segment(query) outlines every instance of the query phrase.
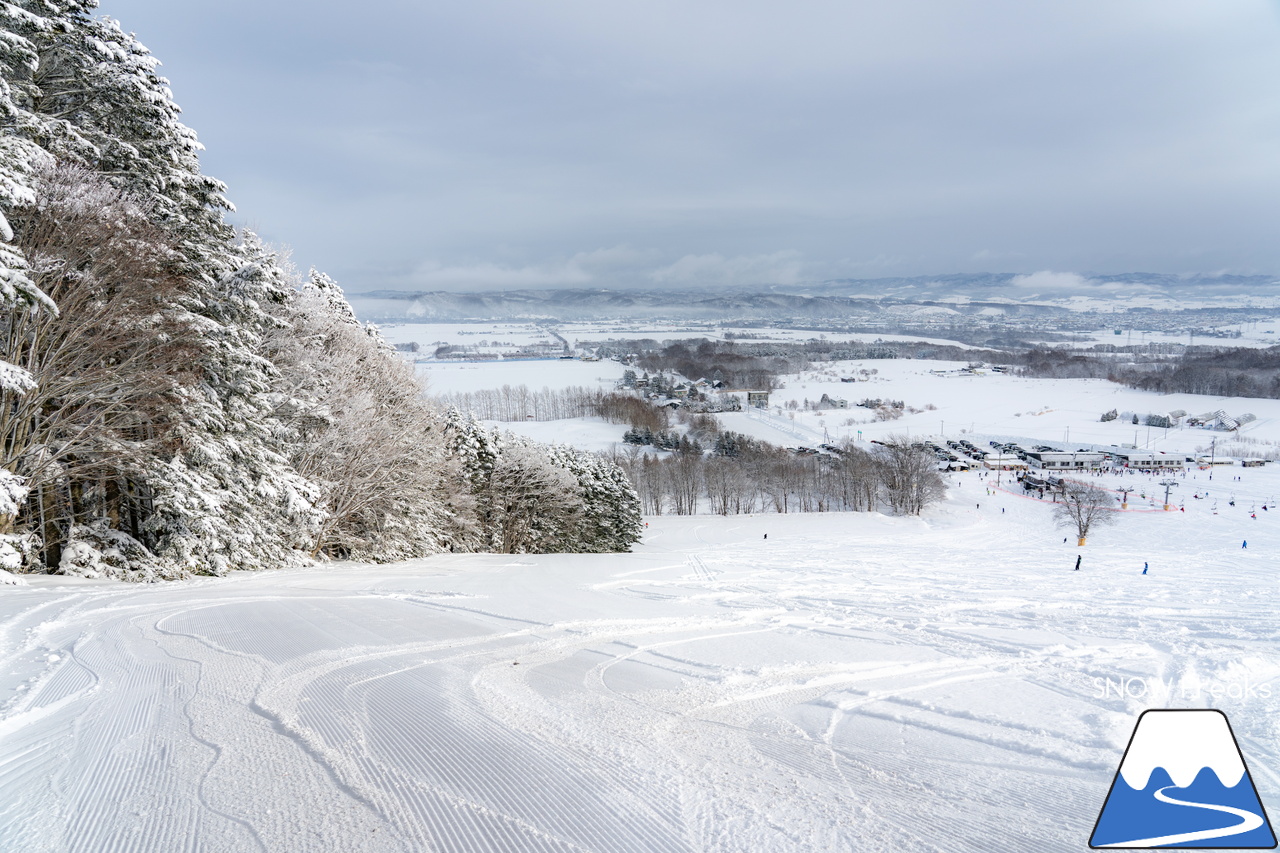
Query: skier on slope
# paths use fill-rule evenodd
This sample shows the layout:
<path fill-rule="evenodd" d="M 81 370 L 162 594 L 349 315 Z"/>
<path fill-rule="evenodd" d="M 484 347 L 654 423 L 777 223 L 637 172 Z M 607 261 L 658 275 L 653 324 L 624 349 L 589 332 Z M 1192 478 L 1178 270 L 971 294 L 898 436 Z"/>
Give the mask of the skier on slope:
<path fill-rule="evenodd" d="M 1078 555 L 1074 570 L 1076 571 L 1080 570 L 1081 563 L 1082 559 L 1082 555 Z"/>

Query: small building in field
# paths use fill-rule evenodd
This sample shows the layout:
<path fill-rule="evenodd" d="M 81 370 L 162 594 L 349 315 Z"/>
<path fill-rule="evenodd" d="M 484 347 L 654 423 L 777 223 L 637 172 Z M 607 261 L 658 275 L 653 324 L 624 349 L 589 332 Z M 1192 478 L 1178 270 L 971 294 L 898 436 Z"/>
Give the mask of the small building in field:
<path fill-rule="evenodd" d="M 755 408 L 768 408 L 769 404 L 769 391 L 747 391 L 747 398 L 748 406 Z"/>
<path fill-rule="evenodd" d="M 819 401 L 818 406 L 820 408 L 848 409 L 848 400 L 841 398 L 833 398 L 824 393 Z"/>
<path fill-rule="evenodd" d="M 1242 467 L 1265 467 L 1267 460 L 1258 458 L 1256 459 L 1241 459 L 1240 463 Z"/>
<path fill-rule="evenodd" d="M 1029 466 L 1027 462 L 1014 455 L 1003 455 L 994 454 L 985 456 L 980 463 L 986 468 L 990 470 L 1019 471 L 1027 470 Z"/>

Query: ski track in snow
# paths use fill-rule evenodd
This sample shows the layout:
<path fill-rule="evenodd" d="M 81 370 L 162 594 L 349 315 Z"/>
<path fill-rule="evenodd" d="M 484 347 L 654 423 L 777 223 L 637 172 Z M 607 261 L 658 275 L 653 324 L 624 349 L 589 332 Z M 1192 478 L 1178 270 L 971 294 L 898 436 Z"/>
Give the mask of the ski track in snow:
<path fill-rule="evenodd" d="M 0 594 L 0 851 L 763 851 L 1083 851 L 1137 713 L 1149 706 L 1220 707 L 1230 715 L 1264 802 L 1279 792 L 1276 712 L 1280 696 L 1274 552 L 1280 541 L 1262 522 L 1214 518 L 1222 533 L 1171 515 L 1144 513 L 1091 538 L 1082 572 L 1070 571 L 1077 549 L 1048 526 L 1048 508 L 1007 495 L 981 495 L 993 512 L 972 510 L 973 474 L 925 521 L 854 515 L 655 518 L 634 555 L 449 556 L 390 566 L 343 566 L 152 586 L 32 583 Z M 1176 678 L 1186 675 L 1271 686 L 1273 697 L 1212 702 L 1099 696 L 1097 677 Z"/>

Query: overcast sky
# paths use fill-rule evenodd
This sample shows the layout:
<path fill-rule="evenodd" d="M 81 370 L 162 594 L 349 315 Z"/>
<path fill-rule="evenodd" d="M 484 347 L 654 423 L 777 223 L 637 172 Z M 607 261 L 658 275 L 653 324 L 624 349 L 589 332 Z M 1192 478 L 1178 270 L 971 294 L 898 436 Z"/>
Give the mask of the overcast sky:
<path fill-rule="evenodd" d="M 329 271 L 347 290 L 725 285 L 982 271 L 1280 272 L 1280 4 L 1274 0 L 891 0 L 543 0 L 539 2 L 350 0 L 103 0 L 100 11 L 118 20 L 159 57 L 186 119 L 207 147 L 203 170 L 229 183 L 238 221 L 293 249 L 296 263 Z"/>

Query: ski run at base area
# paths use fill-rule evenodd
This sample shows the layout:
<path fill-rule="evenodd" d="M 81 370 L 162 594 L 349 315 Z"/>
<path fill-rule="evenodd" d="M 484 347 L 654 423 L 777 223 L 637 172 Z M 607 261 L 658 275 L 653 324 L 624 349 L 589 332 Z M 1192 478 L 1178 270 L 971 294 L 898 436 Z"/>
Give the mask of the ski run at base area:
<path fill-rule="evenodd" d="M 1139 714 L 1149 707 L 1217 707 L 1228 715 L 1264 806 L 1280 803 L 1280 694 L 1277 622 L 1280 509 L 1260 509 L 1280 488 L 1279 468 L 1215 471 L 1237 505 L 1188 499 L 1186 512 L 1134 511 L 1091 535 L 1084 549 L 1051 522 L 1051 508 L 971 472 L 952 475 L 948 498 L 917 519 L 855 514 L 653 517 L 634 553 L 607 555 L 448 555 L 384 566 L 348 564 L 150 585 L 44 577 L 0 590 L 0 851 L 716 851 L 1083 851 Z M 1206 471 L 1190 470 L 1179 492 L 1208 487 Z"/>

